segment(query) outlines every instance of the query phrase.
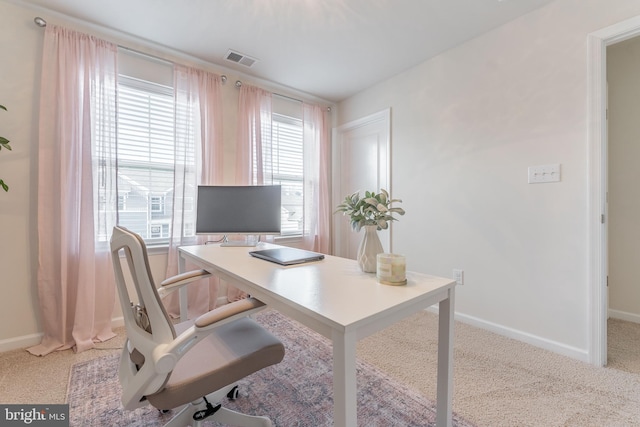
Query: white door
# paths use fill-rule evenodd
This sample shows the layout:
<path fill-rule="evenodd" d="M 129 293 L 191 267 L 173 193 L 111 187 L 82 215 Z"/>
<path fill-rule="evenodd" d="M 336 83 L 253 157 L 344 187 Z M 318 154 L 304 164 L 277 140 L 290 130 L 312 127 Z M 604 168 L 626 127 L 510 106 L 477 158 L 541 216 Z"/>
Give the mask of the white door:
<path fill-rule="evenodd" d="M 383 188 L 390 191 L 390 108 L 346 124 L 334 129 L 333 144 L 333 206 L 340 204 L 346 196 L 358 191 L 363 197 L 365 191 L 379 192 Z M 357 251 L 363 232 L 357 233 L 351 229 L 348 217 L 338 213 L 334 215 L 333 238 L 334 245 L 333 253 L 338 256 L 355 259 Z M 380 230 L 379 235 L 384 251 L 391 252 L 391 227 L 387 230 Z"/>

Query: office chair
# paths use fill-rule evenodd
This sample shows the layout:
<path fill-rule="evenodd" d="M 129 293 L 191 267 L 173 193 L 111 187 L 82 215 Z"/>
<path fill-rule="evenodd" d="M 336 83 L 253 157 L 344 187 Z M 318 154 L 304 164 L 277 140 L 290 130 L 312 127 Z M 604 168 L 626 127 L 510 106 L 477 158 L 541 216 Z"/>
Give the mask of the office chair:
<path fill-rule="evenodd" d="M 284 346 L 279 340 L 248 316 L 264 308 L 264 304 L 252 297 L 219 307 L 195 319 L 175 325 L 171 321 L 161 301 L 160 294 L 165 294 L 211 274 L 206 271 L 198 270 L 178 275 L 162 282 L 160 290 L 156 289 L 151 273 L 145 244 L 141 237 L 123 227 L 115 226 L 111 240 L 111 253 L 118 291 L 124 317 L 127 339 L 121 355 L 119 371 L 119 380 L 122 387 L 122 401 L 124 408 L 129 410 L 149 404 L 164 411 L 186 405 L 166 426 L 200 426 L 205 419 L 233 425 L 249 427 L 267 427 L 272 425 L 269 418 L 242 414 L 223 407 L 218 403 L 226 396 L 232 399 L 237 397 L 237 381 L 268 366 L 279 363 L 284 358 Z M 120 255 L 123 251 L 137 296 L 137 301 L 130 299 Z"/>

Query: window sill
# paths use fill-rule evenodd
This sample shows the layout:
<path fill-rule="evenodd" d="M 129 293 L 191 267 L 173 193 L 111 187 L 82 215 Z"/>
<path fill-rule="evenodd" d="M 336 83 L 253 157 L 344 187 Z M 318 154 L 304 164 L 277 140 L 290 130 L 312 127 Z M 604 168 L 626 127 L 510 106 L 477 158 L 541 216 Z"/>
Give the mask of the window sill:
<path fill-rule="evenodd" d="M 288 246 L 296 246 L 300 245 L 303 241 L 303 235 L 293 235 L 289 236 L 274 237 L 274 243 L 279 245 Z M 156 245 L 147 245 L 147 251 L 148 255 L 164 255 L 168 254 L 169 250 L 168 244 L 160 244 Z"/>
<path fill-rule="evenodd" d="M 274 243 L 277 244 L 285 246 L 297 246 L 303 242 L 303 236 L 301 235 L 295 235 L 291 236 L 288 236 L 274 237 Z"/>

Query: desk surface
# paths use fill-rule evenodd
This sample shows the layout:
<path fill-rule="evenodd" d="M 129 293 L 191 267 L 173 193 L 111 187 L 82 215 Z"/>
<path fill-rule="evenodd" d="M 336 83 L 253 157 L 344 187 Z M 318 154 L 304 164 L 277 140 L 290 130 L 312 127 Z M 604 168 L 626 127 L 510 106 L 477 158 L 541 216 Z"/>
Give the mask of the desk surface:
<path fill-rule="evenodd" d="M 252 257 L 247 253 L 253 250 L 277 247 L 276 245 L 261 243 L 257 248 L 239 247 L 221 247 L 217 245 L 203 245 L 180 247 L 183 257 L 195 259 L 200 264 L 205 262 L 212 273 L 228 279 L 237 284 L 245 284 L 252 288 L 259 287 L 263 298 L 265 292 L 269 297 L 294 306 L 299 311 L 304 311 L 336 330 L 346 331 L 356 329 L 380 316 L 388 316 L 390 311 L 400 311 L 407 305 L 423 302 L 456 285 L 452 279 L 438 277 L 407 271 L 407 284 L 402 286 L 389 286 L 378 283 L 374 274 L 361 272 L 356 261 L 327 255 L 324 260 L 286 267 Z"/>
<path fill-rule="evenodd" d="M 338 427 L 351 427 L 357 425 L 356 358 L 356 341 L 413 313 L 439 302 L 439 313 L 437 427 L 451 426 L 453 326 L 453 312 L 455 280 L 411 272 L 407 272 L 407 284 L 402 286 L 389 286 L 378 283 L 374 274 L 361 272 L 356 261 L 327 255 L 324 260 L 287 267 L 249 256 L 250 250 L 271 248 L 278 246 L 262 243 L 257 248 L 239 247 L 221 247 L 217 245 L 188 246 L 179 248 L 181 272 L 189 260 L 254 296 L 270 306 L 331 339 L 333 343 L 334 424 Z"/>

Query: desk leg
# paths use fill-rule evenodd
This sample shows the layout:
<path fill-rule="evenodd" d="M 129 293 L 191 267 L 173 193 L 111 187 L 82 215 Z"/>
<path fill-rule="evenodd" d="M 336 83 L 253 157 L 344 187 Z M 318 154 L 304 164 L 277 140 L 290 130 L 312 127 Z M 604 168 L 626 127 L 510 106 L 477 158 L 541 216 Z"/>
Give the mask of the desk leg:
<path fill-rule="evenodd" d="M 187 286 L 183 286 L 178 289 L 179 297 L 180 321 L 184 322 L 188 320 L 188 299 Z M 179 252 L 178 257 L 178 273 L 182 273 L 186 271 L 186 262 Z"/>
<path fill-rule="evenodd" d="M 449 298 L 442 300 L 439 304 L 438 355 L 437 376 L 437 410 L 436 427 L 452 427 L 452 407 L 453 385 L 453 349 L 454 327 L 454 288 L 449 289 Z"/>
<path fill-rule="evenodd" d="M 354 332 L 350 332 L 343 334 L 333 331 L 333 389 L 334 411 L 334 427 L 351 427 L 357 425 L 357 395 L 356 372 L 356 337 Z"/>

